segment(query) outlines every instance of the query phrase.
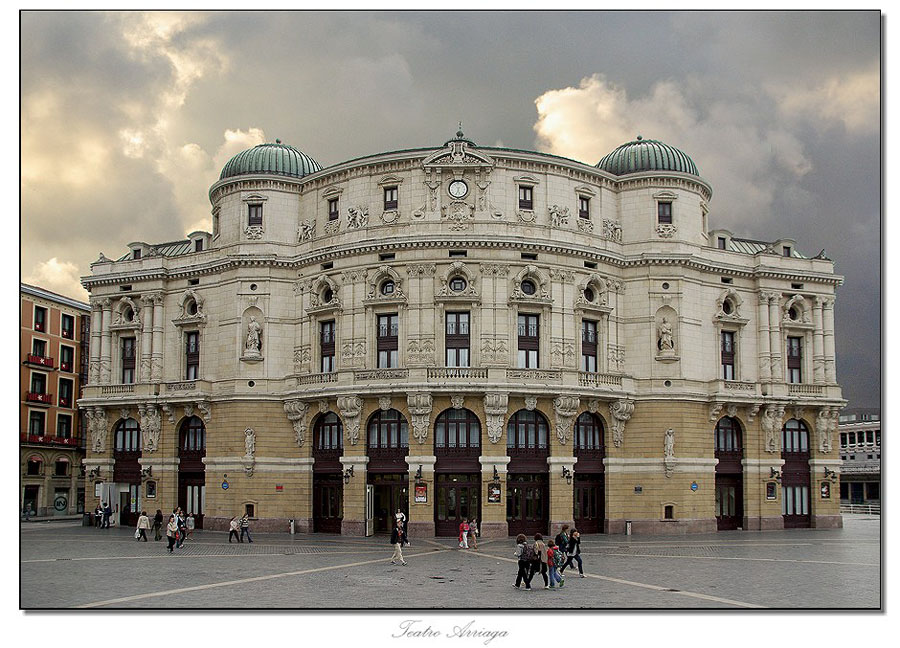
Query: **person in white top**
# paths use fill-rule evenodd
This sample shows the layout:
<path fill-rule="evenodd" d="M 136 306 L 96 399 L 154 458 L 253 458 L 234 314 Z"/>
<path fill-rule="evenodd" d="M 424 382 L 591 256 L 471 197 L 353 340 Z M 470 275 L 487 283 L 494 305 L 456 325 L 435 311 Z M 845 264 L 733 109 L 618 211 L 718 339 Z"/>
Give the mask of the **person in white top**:
<path fill-rule="evenodd" d="M 135 538 L 146 542 L 148 541 L 146 533 L 151 527 L 149 518 L 144 510 L 142 512 L 137 523 L 138 536 Z"/>

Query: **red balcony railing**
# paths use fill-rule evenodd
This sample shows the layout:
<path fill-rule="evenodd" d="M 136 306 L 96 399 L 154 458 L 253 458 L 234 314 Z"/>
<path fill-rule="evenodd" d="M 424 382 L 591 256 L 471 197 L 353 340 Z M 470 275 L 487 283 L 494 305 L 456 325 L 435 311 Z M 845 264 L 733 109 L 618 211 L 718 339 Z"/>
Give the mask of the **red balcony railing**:
<path fill-rule="evenodd" d="M 74 338 L 74 331 L 70 329 L 61 329 L 61 335 L 63 338 L 72 339 Z"/>
<path fill-rule="evenodd" d="M 47 435 L 37 435 L 25 433 L 21 433 L 20 438 L 22 443 L 28 443 L 48 445 L 60 445 L 72 447 L 83 447 L 83 439 L 74 437 L 59 437 Z"/>
<path fill-rule="evenodd" d="M 60 396 L 58 399 L 58 407 L 66 407 L 68 408 L 72 407 L 72 397 Z"/>
<path fill-rule="evenodd" d="M 33 327 L 35 331 L 44 332 L 45 330 L 45 326 L 44 322 L 39 321 L 35 321 L 34 323 L 34 327 Z"/>
<path fill-rule="evenodd" d="M 51 357 L 45 357 L 37 355 L 32 354 L 28 354 L 26 358 L 26 363 L 43 367 L 50 369 L 53 369 L 54 365 L 54 359 Z"/>
<path fill-rule="evenodd" d="M 48 405 L 52 405 L 52 394 L 46 393 L 42 393 L 26 392 L 26 401 L 35 403 Z"/>
<path fill-rule="evenodd" d="M 61 362 L 59 368 L 62 371 L 69 372 L 73 372 L 72 365 L 72 363 L 68 362 Z"/>

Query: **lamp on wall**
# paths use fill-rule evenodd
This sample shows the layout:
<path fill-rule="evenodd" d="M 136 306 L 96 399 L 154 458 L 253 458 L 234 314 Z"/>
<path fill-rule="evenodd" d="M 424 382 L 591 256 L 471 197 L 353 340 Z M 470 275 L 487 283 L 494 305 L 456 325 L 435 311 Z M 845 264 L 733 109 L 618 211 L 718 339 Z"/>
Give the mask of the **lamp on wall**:
<path fill-rule="evenodd" d="M 152 477 L 152 466 L 148 466 L 148 467 L 141 470 L 141 475 L 143 479 L 146 479 Z"/>
<path fill-rule="evenodd" d="M 101 466 L 96 466 L 95 468 L 91 469 L 88 475 L 91 482 L 101 478 Z"/>
<path fill-rule="evenodd" d="M 422 480 L 422 473 L 423 465 L 419 464 L 418 468 L 415 474 L 415 478 L 418 482 Z"/>
<path fill-rule="evenodd" d="M 349 484 L 349 482 L 354 473 L 354 468 L 352 465 L 346 468 L 344 472 L 343 477 L 345 484 Z"/>
<path fill-rule="evenodd" d="M 493 481 L 499 481 L 499 474 L 497 470 L 496 465 L 494 465 L 493 468 Z"/>
<path fill-rule="evenodd" d="M 781 481 L 781 472 L 772 467 L 770 467 L 770 479 L 776 479 L 774 480 L 780 483 Z"/>
<path fill-rule="evenodd" d="M 572 482 L 572 471 L 567 468 L 569 467 L 563 466 L 562 469 L 562 476 L 566 481 L 569 486 Z"/>
<path fill-rule="evenodd" d="M 826 479 L 831 479 L 832 483 L 836 482 L 838 478 L 838 474 L 833 470 L 826 466 L 824 469 L 824 475 Z"/>

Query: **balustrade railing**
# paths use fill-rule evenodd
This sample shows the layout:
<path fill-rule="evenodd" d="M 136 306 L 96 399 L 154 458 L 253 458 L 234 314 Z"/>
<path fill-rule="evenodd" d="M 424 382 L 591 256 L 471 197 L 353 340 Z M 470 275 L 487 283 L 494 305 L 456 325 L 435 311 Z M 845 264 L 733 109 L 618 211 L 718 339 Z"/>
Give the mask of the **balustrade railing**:
<path fill-rule="evenodd" d="M 427 368 L 427 379 L 432 380 L 455 379 L 487 379 L 488 375 L 488 370 L 483 368 L 459 367 L 437 367 L 437 368 Z"/>
<path fill-rule="evenodd" d="M 581 371 L 579 374 L 579 385 L 589 387 L 609 386 L 612 387 L 621 387 L 622 383 L 622 377 L 617 375 L 594 372 L 589 372 Z"/>
<path fill-rule="evenodd" d="M 338 374 L 334 372 L 328 372 L 324 373 L 321 373 L 302 375 L 298 377 L 298 385 L 330 383 L 336 382 Z"/>

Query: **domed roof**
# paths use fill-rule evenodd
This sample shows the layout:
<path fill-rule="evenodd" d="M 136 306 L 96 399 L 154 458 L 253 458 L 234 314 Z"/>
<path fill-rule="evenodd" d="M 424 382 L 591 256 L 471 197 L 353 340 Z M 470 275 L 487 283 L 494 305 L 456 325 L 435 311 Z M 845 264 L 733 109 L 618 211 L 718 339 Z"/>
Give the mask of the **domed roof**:
<path fill-rule="evenodd" d="M 690 157 L 678 149 L 656 140 L 644 140 L 639 134 L 636 140 L 623 144 L 602 158 L 596 166 L 601 169 L 618 176 L 645 171 L 669 171 L 687 173 L 700 176 L 696 166 Z"/>
<path fill-rule="evenodd" d="M 254 174 L 273 174 L 301 178 L 323 168 L 312 158 L 290 145 L 282 144 L 280 140 L 276 139 L 275 143 L 264 143 L 241 152 L 230 159 L 223 168 L 219 180 L 241 175 Z"/>

